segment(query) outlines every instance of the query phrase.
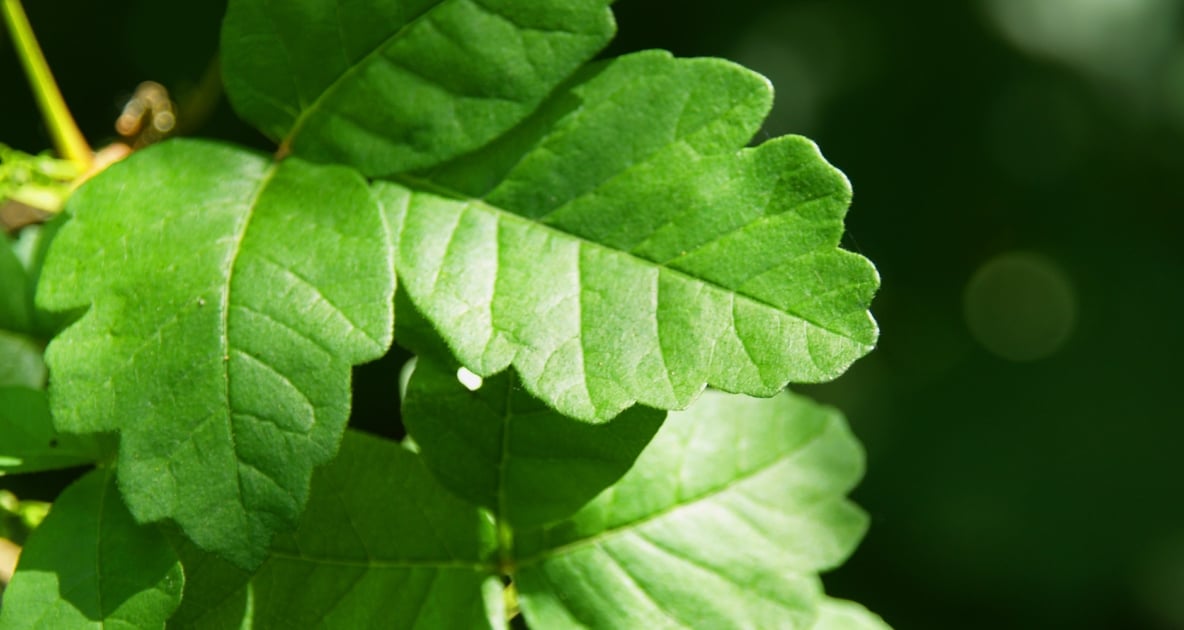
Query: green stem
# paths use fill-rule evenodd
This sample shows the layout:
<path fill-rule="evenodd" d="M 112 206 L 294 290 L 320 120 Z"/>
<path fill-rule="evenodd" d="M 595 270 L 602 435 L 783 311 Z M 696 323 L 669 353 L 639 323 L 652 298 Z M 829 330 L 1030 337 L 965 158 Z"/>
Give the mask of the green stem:
<path fill-rule="evenodd" d="M 6 25 L 13 37 L 15 47 L 47 125 L 60 155 L 85 169 L 91 166 L 93 153 L 70 113 L 50 70 L 19 0 L 0 0 Z"/>

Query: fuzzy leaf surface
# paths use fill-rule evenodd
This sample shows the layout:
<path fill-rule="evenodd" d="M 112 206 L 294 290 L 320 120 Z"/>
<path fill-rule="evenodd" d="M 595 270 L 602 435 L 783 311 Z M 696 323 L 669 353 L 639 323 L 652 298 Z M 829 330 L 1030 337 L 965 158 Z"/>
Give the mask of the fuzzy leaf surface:
<path fill-rule="evenodd" d="M 56 238 L 45 267 L 38 296 L 44 306 L 60 310 L 89 308 L 84 316 L 50 343 L 46 359 L 55 378 L 50 401 L 57 428 L 71 433 L 120 432 L 119 481 L 131 511 L 141 523 L 171 518 L 199 545 L 248 568 L 261 562 L 273 532 L 294 526 L 306 500 L 312 470 L 335 454 L 349 413 L 351 365 L 383 355 L 391 340 L 393 279 L 383 220 L 361 177 L 346 168 L 315 166 L 293 158 L 278 164 L 252 152 L 206 142 L 172 141 L 149 148 L 114 166 L 79 190 L 67 208 L 73 217 Z"/>
<path fill-rule="evenodd" d="M 666 413 L 643 407 L 632 408 L 606 424 L 590 424 L 561 416 L 524 390 L 511 370 L 484 380 L 480 388 L 472 392 L 458 381 L 456 365 L 419 357 L 403 401 L 403 421 L 426 464 L 439 481 L 457 496 L 486 508 L 513 527 L 535 526 L 568 516 L 619 479 L 628 470 L 661 425 Z"/>
<path fill-rule="evenodd" d="M 879 281 L 868 260 L 837 248 L 851 192 L 846 180 L 804 137 L 784 137 L 745 149 L 771 104 L 771 88 L 761 76 L 718 59 L 679 59 L 651 50 L 590 67 L 567 88 L 556 93 L 529 120 L 481 150 L 432 170 L 375 184 L 395 235 L 396 266 L 409 299 L 436 327 L 464 366 L 483 377 L 516 367 L 526 388 L 565 415 L 602 422 L 635 403 L 663 409 L 682 409 L 708 384 L 730 391 L 769 397 L 789 383 L 832 379 L 872 348 L 879 332 L 867 309 Z"/>
<path fill-rule="evenodd" d="M 121 500 L 112 471 L 101 469 L 89 473 L 63 491 L 43 523 L 29 537 L 11 583 L 4 593 L 4 604 L 0 611 L 0 627 L 10 630 L 70 630 L 88 628 L 161 628 L 180 602 L 184 579 L 181 564 L 169 543 L 155 525 L 138 525 Z"/>
<path fill-rule="evenodd" d="M 293 0 L 231 0 L 222 33 L 223 69 L 228 95 L 240 115 L 296 154 L 317 161 L 347 162 L 369 175 L 382 175 L 430 166 L 483 145 L 527 116 L 544 96 L 607 43 L 615 28 L 606 0 Z"/>
<path fill-rule="evenodd" d="M 189 576 L 184 605 L 170 625 L 179 628 L 221 628 L 238 626 L 258 628 L 403 628 L 442 629 L 503 628 L 502 583 L 490 558 L 495 548 L 492 522 L 475 508 L 455 499 L 437 485 L 418 457 L 397 444 L 351 431 L 342 445 L 340 457 L 317 473 L 307 511 L 296 533 L 278 537 L 270 556 L 250 582 L 229 594 L 224 585 L 244 582 L 249 576 L 216 558 L 203 563 L 199 554 L 186 554 L 185 565 Z M 231 622 L 228 611 L 241 610 L 241 619 Z"/>
<path fill-rule="evenodd" d="M 524 615 L 533 628 L 810 628 L 817 618 L 823 597 L 817 572 L 837 566 L 848 555 L 865 532 L 867 517 L 844 496 L 862 475 L 862 451 L 837 412 L 788 393 L 763 401 L 711 392 L 686 411 L 672 413 L 630 473 L 570 519 L 536 530 L 516 532 L 516 583 Z"/>
<path fill-rule="evenodd" d="M 858 604 L 850 601 L 828 598 L 821 604 L 819 617 L 811 630 L 890 630 L 890 626 L 883 621 L 880 617 Z"/>
<path fill-rule="evenodd" d="M 95 436 L 60 434 L 54 428 L 45 392 L 21 387 L 0 387 L 0 475 L 31 472 L 84 465 L 98 461 L 103 453 Z"/>

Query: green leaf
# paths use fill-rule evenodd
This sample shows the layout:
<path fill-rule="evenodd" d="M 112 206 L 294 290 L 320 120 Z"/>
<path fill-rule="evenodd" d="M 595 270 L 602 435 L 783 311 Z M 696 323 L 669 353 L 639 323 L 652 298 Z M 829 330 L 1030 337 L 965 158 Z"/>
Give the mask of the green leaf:
<path fill-rule="evenodd" d="M 42 357 L 42 347 L 35 341 L 26 335 L 0 330 L 0 387 L 9 386 L 19 386 L 31 388 L 43 388 L 48 374 Z"/>
<path fill-rule="evenodd" d="M 240 115 L 297 154 L 314 160 L 348 163 L 373 176 L 429 166 L 482 145 L 526 117 L 547 93 L 607 43 L 615 28 L 605 0 L 412 0 L 408 2 L 315 0 L 231 0 L 222 33 L 223 69 L 228 96 Z"/>
<path fill-rule="evenodd" d="M 368 628 L 375 627 L 440 629 L 503 628 L 502 585 L 490 558 L 495 548 L 492 522 L 473 507 L 453 498 L 435 483 L 416 455 L 395 443 L 353 432 L 347 434 L 338 459 L 317 473 L 307 511 L 295 534 L 279 536 L 269 558 L 252 580 L 247 590 L 227 595 L 220 580 L 242 580 L 229 565 L 207 564 L 187 587 L 185 603 L 172 625 L 176 627 L 213 628 L 234 627 L 220 612 L 207 619 L 200 609 L 219 597 L 241 607 L 251 626 L 270 628 Z M 186 571 L 197 558 L 187 553 Z M 222 594 L 213 598 L 201 590 L 211 589 Z"/>
<path fill-rule="evenodd" d="M 862 452 L 838 413 L 788 393 L 765 401 L 710 393 L 686 412 L 672 413 L 632 470 L 619 482 L 567 521 L 516 535 L 517 572 L 513 575 L 524 614 L 531 627 L 644 628 L 693 627 L 716 628 L 807 628 L 815 621 L 822 596 L 817 572 L 836 566 L 849 554 L 865 530 L 867 517 L 843 496 L 862 475 Z"/>
<path fill-rule="evenodd" d="M 459 497 L 487 508 L 498 518 L 515 527 L 535 526 L 570 515 L 624 475 L 660 426 L 666 413 L 642 407 L 631 409 L 609 423 L 596 425 L 565 418 L 525 392 L 511 371 L 484 380 L 480 388 L 472 392 L 458 381 L 456 365 L 419 357 L 403 401 L 403 422 L 429 468 L 441 483 Z"/>
<path fill-rule="evenodd" d="M 410 299 L 438 329 L 465 367 L 484 377 L 515 366 L 527 389 L 568 416 L 601 421 L 637 402 L 663 409 L 683 408 L 708 384 L 730 391 L 769 397 L 789 383 L 833 379 L 873 347 L 879 331 L 866 309 L 879 283 L 875 270 L 865 258 L 837 249 L 851 192 L 844 176 L 822 159 L 813 143 L 801 137 L 783 137 L 753 148 L 742 148 L 769 108 L 772 92 L 763 77 L 718 59 L 675 59 L 661 52 L 645 52 L 591 67 L 570 87 L 553 95 L 532 118 L 485 148 L 432 171 L 376 185 L 396 236 L 396 266 Z"/>
<path fill-rule="evenodd" d="M 17 244 L 17 252 L 28 273 L 29 283 L 27 298 L 32 313 L 32 328 L 29 333 L 40 340 L 48 341 L 73 321 L 78 313 L 66 312 L 62 313 L 48 311 L 36 305 L 35 298 L 36 288 L 39 284 L 44 265 L 49 249 L 61 228 L 67 221 L 66 213 L 60 213 L 47 223 L 28 226 L 22 229 Z"/>
<path fill-rule="evenodd" d="M 16 240 L 0 237 L 0 275 L 0 337 L 19 335 L 30 345 L 42 345 L 39 340 L 47 340 L 60 330 L 68 320 L 69 314 L 48 313 L 35 306 L 35 288 L 39 280 L 47 249 L 64 221 L 61 215 L 46 224 L 25 226 Z M 4 382 L 5 364 L 13 361 L 5 361 L 5 350 L 0 347 L 0 383 Z M 40 366 L 40 384 L 30 386 L 39 387 L 44 384 L 44 367 Z M 38 366 L 40 361 L 41 348 L 37 347 L 36 352 Z M 7 339 L 0 339 L 0 346 L 8 347 Z"/>
<path fill-rule="evenodd" d="M 303 508 L 313 468 L 333 457 L 349 414 L 351 365 L 382 356 L 391 341 L 393 279 L 383 220 L 361 177 L 346 168 L 314 166 L 293 158 L 277 164 L 243 150 L 203 142 L 175 141 L 153 146 L 112 167 L 78 191 L 67 208 L 73 217 L 54 241 L 37 296 L 48 309 L 90 309 L 50 344 L 46 358 L 54 377 L 50 404 L 59 429 L 73 433 L 120 432 L 119 480 L 130 509 L 140 522 L 173 518 L 196 543 L 245 567 L 259 565 L 274 531 L 292 528 Z"/>
<path fill-rule="evenodd" d="M 890 630 L 890 628 L 883 620 L 860 605 L 849 601 L 828 598 L 822 602 L 819 611 L 819 618 L 811 628 L 813 630 Z"/>
<path fill-rule="evenodd" d="M 60 223 L 56 221 L 44 226 L 26 226 L 16 241 L 0 235 L 0 386 L 21 386 L 40 389 L 46 385 L 47 372 L 43 359 L 44 342 L 60 327 L 64 317 L 46 313 L 36 308 L 34 302 L 34 289 L 39 279 L 46 244 L 51 241 Z"/>
<path fill-rule="evenodd" d="M 4 593 L 4 604 L 0 611 L 0 626 L 6 630 L 42 628 L 46 630 L 117 627 L 136 628 L 161 627 L 180 602 L 184 578 L 178 558 L 157 526 L 137 524 L 121 501 L 112 472 L 101 468 L 88 474 L 63 491 L 45 521 L 30 535 L 11 583 Z"/>
<path fill-rule="evenodd" d="M 181 561 L 185 575 L 185 587 L 180 606 L 168 622 L 167 627 L 172 629 L 207 628 L 214 630 L 226 630 L 234 628 L 249 630 L 252 626 L 251 610 L 253 595 L 248 585 L 252 574 L 210 553 L 203 551 L 182 535 L 177 533 L 169 537 Z"/>
<path fill-rule="evenodd" d="M 0 330 L 28 332 L 32 322 L 32 305 L 30 301 L 29 279 L 25 268 L 14 250 L 15 243 L 5 235 L 0 235 Z"/>
<path fill-rule="evenodd" d="M 71 467 L 97 462 L 103 454 L 95 437 L 60 434 L 54 429 L 45 392 L 19 387 L 0 387 L 0 475 Z"/>

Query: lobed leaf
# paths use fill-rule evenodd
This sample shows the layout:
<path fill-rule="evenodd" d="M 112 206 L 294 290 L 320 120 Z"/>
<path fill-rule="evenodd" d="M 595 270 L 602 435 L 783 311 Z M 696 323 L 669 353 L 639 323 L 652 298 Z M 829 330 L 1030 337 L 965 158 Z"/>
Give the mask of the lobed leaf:
<path fill-rule="evenodd" d="M 783 137 L 753 148 L 741 148 L 759 126 L 771 102 L 771 90 L 762 76 L 717 59 L 675 59 L 664 53 L 647 51 L 591 67 L 565 88 L 552 95 L 529 120 L 481 150 L 417 175 L 375 184 L 395 236 L 395 263 L 410 301 L 434 324 L 465 367 L 485 377 L 514 366 L 527 389 L 567 416 L 602 422 L 635 403 L 666 409 L 684 408 L 705 386 L 770 397 L 789 383 L 831 379 L 874 346 L 879 331 L 866 309 L 879 281 L 868 260 L 837 248 L 851 192 L 845 178 L 803 137 Z"/>
<path fill-rule="evenodd" d="M 455 495 L 490 510 L 496 518 L 513 528 L 535 526 L 569 516 L 627 472 L 661 424 L 665 413 L 642 407 L 630 409 L 609 423 L 594 425 L 564 417 L 524 391 L 512 371 L 485 379 L 480 388 L 472 392 L 457 380 L 457 366 L 420 356 L 403 398 L 403 422 L 423 459 L 438 481 Z"/>
<path fill-rule="evenodd" d="M 245 567 L 259 564 L 274 532 L 294 526 L 303 508 L 313 467 L 327 462 L 335 453 L 349 413 L 351 365 L 383 355 L 391 340 L 393 279 L 382 218 L 361 177 L 346 168 L 315 166 L 293 158 L 278 164 L 246 151 L 204 142 L 174 141 L 149 148 L 112 167 L 77 192 L 67 208 L 73 217 L 57 238 L 44 270 L 38 297 L 48 309 L 90 309 L 48 346 L 47 361 L 54 376 L 50 402 L 58 429 L 74 433 L 120 432 L 119 482 L 130 509 L 140 522 L 174 519 L 194 542 Z"/>
<path fill-rule="evenodd" d="M 866 516 L 843 497 L 862 474 L 862 453 L 838 413 L 787 393 L 766 401 L 711 393 L 687 411 L 670 414 L 663 427 L 629 473 L 570 519 L 532 531 L 518 531 L 515 538 L 517 566 L 514 578 L 523 612 L 532 628 L 635 628 L 808 628 L 817 620 L 822 594 L 817 572 L 837 566 L 851 551 L 866 529 Z"/>
<path fill-rule="evenodd" d="M 30 535 L 0 611 L 0 626 L 6 630 L 121 627 L 134 628 L 162 627 L 180 602 L 184 578 L 181 565 L 171 546 L 155 525 L 138 525 L 121 501 L 112 470 L 98 469 L 81 478 L 62 493 L 43 523 Z"/>
<path fill-rule="evenodd" d="M 228 95 L 239 114 L 298 155 L 315 160 L 349 163 L 369 175 L 382 175 L 428 166 L 481 146 L 526 117 L 549 91 L 602 48 L 613 35 L 614 25 L 606 0 L 412 0 L 400 3 L 383 0 L 231 0 L 222 31 L 223 69 Z"/>
<path fill-rule="evenodd" d="M 169 626 L 177 628 L 274 627 L 505 627 L 500 571 L 510 571 L 526 621 L 536 628 L 793 627 L 886 627 L 875 616 L 853 604 L 824 597 L 816 574 L 841 562 L 863 533 L 866 518 L 842 496 L 860 475 L 862 454 L 837 413 L 789 394 L 762 401 L 711 394 L 686 412 L 672 414 L 631 471 L 572 518 L 546 526 L 515 528 L 514 547 L 498 549 L 494 521 L 437 487 L 419 456 L 385 440 L 348 432 L 339 458 L 316 474 L 308 510 L 295 534 L 279 536 L 267 562 L 253 575 L 181 541 L 180 550 L 187 576 L 185 599 Z"/>
<path fill-rule="evenodd" d="M 495 549 L 493 524 L 475 509 L 451 497 L 435 484 L 416 455 L 393 443 L 351 431 L 343 442 L 340 457 L 317 473 L 307 511 L 296 533 L 279 537 L 267 561 L 246 586 L 228 594 L 222 581 L 243 582 L 248 575 L 214 558 L 192 573 L 185 595 L 185 603 L 169 625 L 180 628 L 220 628 L 238 626 L 259 628 L 372 627 L 440 629 L 505 628 L 501 582 L 490 559 Z M 186 571 L 201 561 L 199 552 L 186 554 Z M 240 610 L 242 616 L 231 623 L 230 610 Z"/>

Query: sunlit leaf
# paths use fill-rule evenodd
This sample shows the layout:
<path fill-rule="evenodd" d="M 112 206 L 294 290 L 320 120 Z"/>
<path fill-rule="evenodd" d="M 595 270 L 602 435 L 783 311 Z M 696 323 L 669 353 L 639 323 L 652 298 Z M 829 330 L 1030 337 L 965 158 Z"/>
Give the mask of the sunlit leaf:
<path fill-rule="evenodd" d="M 838 413 L 787 393 L 766 401 L 716 394 L 707 395 L 687 411 L 670 414 L 658 435 L 623 479 L 568 520 L 535 531 L 516 532 L 516 584 L 523 611 L 531 627 L 550 628 L 808 628 L 818 616 L 822 594 L 817 572 L 837 566 L 852 550 L 866 528 L 867 518 L 844 497 L 862 474 L 862 452 Z"/>
<path fill-rule="evenodd" d="M 274 532 L 292 527 L 303 509 L 313 468 L 334 456 L 349 412 L 351 365 L 380 356 L 390 343 L 393 282 L 381 216 L 361 178 L 345 168 L 315 166 L 293 159 L 277 164 L 248 151 L 203 142 L 175 141 L 151 147 L 108 169 L 74 195 L 67 209 L 73 217 L 57 237 L 44 271 L 38 297 L 46 307 L 62 310 L 89 307 L 85 315 L 50 344 L 46 358 L 54 377 L 50 403 L 59 430 L 79 433 L 120 432 L 119 485 L 138 521 L 175 520 L 193 541 L 244 566 L 258 565 Z"/>
<path fill-rule="evenodd" d="M 346 162 L 373 176 L 429 166 L 482 145 L 523 119 L 551 89 L 607 44 L 615 28 L 605 0 L 414 0 L 398 2 L 383 0 L 286 0 L 282 2 L 231 0 L 222 35 L 223 69 L 229 98 L 241 116 L 299 155 L 319 161 Z"/>
<path fill-rule="evenodd" d="M 396 237 L 396 265 L 410 300 L 433 322 L 465 367 L 485 377 L 514 365 L 527 389 L 569 417 L 604 420 L 637 402 L 659 408 L 683 408 L 707 385 L 768 397 L 789 383 L 831 379 L 874 346 L 878 331 L 866 308 L 879 282 L 875 270 L 866 259 L 837 248 L 850 195 L 846 178 L 822 159 L 813 143 L 797 136 L 775 139 L 754 148 L 742 148 L 759 127 L 772 95 L 766 80 L 732 63 L 714 59 L 677 60 L 664 53 L 649 52 L 624 57 L 590 69 L 571 87 L 553 95 L 530 120 L 482 150 L 432 171 L 377 185 Z"/>
<path fill-rule="evenodd" d="M 819 617 L 810 630 L 890 630 L 890 628 L 883 620 L 860 605 L 853 602 L 828 598 L 822 602 L 819 611 Z"/>

